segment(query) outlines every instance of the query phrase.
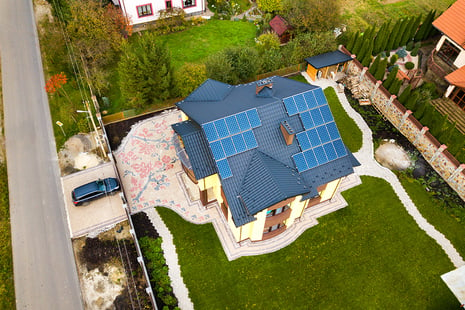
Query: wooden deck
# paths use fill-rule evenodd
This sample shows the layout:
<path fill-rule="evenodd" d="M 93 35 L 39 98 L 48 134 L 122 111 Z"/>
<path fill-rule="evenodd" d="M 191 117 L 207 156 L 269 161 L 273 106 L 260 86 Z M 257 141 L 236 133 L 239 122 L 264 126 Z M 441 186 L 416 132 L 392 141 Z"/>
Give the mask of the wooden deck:
<path fill-rule="evenodd" d="M 459 108 L 453 101 L 448 98 L 440 98 L 430 101 L 436 109 L 443 115 L 447 114 L 449 120 L 453 122 L 456 121 L 456 128 L 465 135 L 465 111 Z"/>

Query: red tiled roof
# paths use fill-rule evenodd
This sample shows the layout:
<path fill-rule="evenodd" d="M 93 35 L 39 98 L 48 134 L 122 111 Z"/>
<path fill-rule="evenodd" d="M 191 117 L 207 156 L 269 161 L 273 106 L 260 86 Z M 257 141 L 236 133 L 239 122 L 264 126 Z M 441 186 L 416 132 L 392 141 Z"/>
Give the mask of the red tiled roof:
<path fill-rule="evenodd" d="M 285 19 L 279 15 L 276 15 L 269 23 L 269 24 L 271 27 L 278 35 L 279 36 L 283 35 L 287 30 L 291 29 L 291 28 Z"/>
<path fill-rule="evenodd" d="M 433 22 L 433 25 L 456 43 L 465 49 L 465 0 L 457 0 L 454 4 L 441 15 Z"/>
<path fill-rule="evenodd" d="M 447 75 L 445 78 L 450 84 L 463 88 L 465 88 L 465 66 L 462 66 L 462 67 Z"/>

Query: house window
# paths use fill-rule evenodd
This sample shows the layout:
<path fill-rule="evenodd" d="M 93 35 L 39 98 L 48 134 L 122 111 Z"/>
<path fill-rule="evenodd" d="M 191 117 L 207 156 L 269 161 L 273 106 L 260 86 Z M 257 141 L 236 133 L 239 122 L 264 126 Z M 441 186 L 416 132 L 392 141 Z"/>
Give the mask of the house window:
<path fill-rule="evenodd" d="M 286 225 L 284 223 L 281 223 L 265 228 L 263 233 L 265 233 L 263 234 L 269 233 L 278 229 Z"/>
<path fill-rule="evenodd" d="M 271 217 L 279 214 L 289 209 L 291 207 L 288 205 L 285 206 L 274 210 L 271 210 L 267 211 L 267 213 L 266 217 Z"/>
<path fill-rule="evenodd" d="M 153 15 L 152 9 L 152 5 L 151 4 L 147 4 L 145 5 L 137 6 L 137 11 L 139 19 L 141 17 L 149 16 Z"/>
<path fill-rule="evenodd" d="M 465 110 L 465 89 L 458 88 L 453 94 L 451 98 L 462 110 Z"/>
<path fill-rule="evenodd" d="M 447 40 L 445 40 L 442 46 L 437 55 L 444 61 L 448 64 L 452 66 L 454 62 L 458 56 L 460 52 L 458 48 L 453 45 L 452 43 Z"/>
<path fill-rule="evenodd" d="M 169 1 L 165 1 L 166 9 L 171 9 L 172 7 L 172 1 L 170 0 Z"/>
<path fill-rule="evenodd" d="M 183 4 L 183 8 L 193 7 L 196 6 L 196 0 L 182 0 Z"/>

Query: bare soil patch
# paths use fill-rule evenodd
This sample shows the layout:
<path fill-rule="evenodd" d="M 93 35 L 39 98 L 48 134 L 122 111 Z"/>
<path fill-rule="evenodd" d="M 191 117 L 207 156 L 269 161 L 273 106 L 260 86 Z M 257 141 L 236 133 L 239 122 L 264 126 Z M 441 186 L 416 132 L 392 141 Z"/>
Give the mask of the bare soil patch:
<path fill-rule="evenodd" d="M 78 238 L 73 240 L 73 244 L 84 304 L 85 309 L 153 309 L 149 297 L 145 291 L 147 284 L 143 275 L 142 269 L 137 261 L 137 254 L 133 240 L 129 232 L 129 225 L 126 221 L 107 231 L 99 234 L 95 238 L 85 237 Z"/>

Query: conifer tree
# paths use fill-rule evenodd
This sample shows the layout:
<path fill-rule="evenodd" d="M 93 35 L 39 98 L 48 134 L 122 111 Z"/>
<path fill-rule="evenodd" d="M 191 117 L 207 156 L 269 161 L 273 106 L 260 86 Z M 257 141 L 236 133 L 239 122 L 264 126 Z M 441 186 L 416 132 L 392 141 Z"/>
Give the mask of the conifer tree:
<path fill-rule="evenodd" d="M 389 88 L 393 82 L 396 78 L 397 73 L 399 68 L 397 66 L 392 69 L 387 78 L 383 83 L 383 85 L 386 89 L 390 89 Z"/>
<path fill-rule="evenodd" d="M 387 50 L 387 47 L 389 40 L 391 28 L 391 21 L 388 21 L 386 25 L 382 39 L 382 40 L 380 43 L 380 44 L 379 48 L 381 52 Z"/>
<path fill-rule="evenodd" d="M 384 59 L 380 61 L 377 67 L 377 69 L 374 75 L 374 76 L 377 80 L 382 81 L 384 77 L 387 65 L 387 59 Z"/>
<path fill-rule="evenodd" d="M 433 112 L 433 125 L 430 129 L 431 134 L 437 138 L 438 138 L 444 128 L 445 125 L 447 121 L 448 117 L 447 115 L 442 115 L 438 112 L 437 111 Z"/>
<path fill-rule="evenodd" d="M 352 50 L 354 46 L 356 38 L 357 40 L 358 35 L 358 31 L 355 33 L 351 33 L 351 34 L 346 47 L 348 51 L 352 51 Z"/>
<path fill-rule="evenodd" d="M 356 37 L 353 49 L 351 52 L 356 55 L 359 60 L 361 58 L 358 58 L 358 53 L 359 55 L 362 45 L 362 44 L 364 40 L 364 36 L 361 34 L 360 34 Z"/>
<path fill-rule="evenodd" d="M 410 17 L 407 25 L 406 28 L 402 34 L 402 37 L 399 45 L 402 46 L 404 46 L 410 41 L 411 37 L 411 30 L 413 27 L 415 22 L 415 18 L 412 17 L 411 19 Z"/>
<path fill-rule="evenodd" d="M 423 40 L 425 40 L 432 36 L 436 33 L 438 32 L 436 28 L 432 24 L 435 18 L 436 12 L 436 10 L 433 10 L 431 16 L 431 17 L 428 23 L 428 27 L 425 33 L 425 36 Z"/>
<path fill-rule="evenodd" d="M 399 29 L 395 37 L 395 40 L 394 40 L 392 49 L 395 49 L 399 47 L 404 33 L 406 29 L 408 22 L 409 22 L 407 18 L 403 19 L 402 20 Z"/>
<path fill-rule="evenodd" d="M 435 137 L 442 143 L 443 143 L 447 144 L 451 137 L 454 131 L 456 126 L 456 122 L 452 122 L 454 123 L 450 123 L 444 128 L 439 136 L 440 137 Z"/>
<path fill-rule="evenodd" d="M 416 33 L 414 39 L 416 42 L 424 40 L 428 35 L 431 28 L 431 24 L 434 18 L 434 14 L 435 14 L 432 9 L 425 18 L 423 22 L 424 23 L 421 23 L 420 27 Z"/>
<path fill-rule="evenodd" d="M 380 61 L 380 57 L 378 54 L 374 60 L 369 69 L 369 72 L 374 76 L 378 68 Z"/>
<path fill-rule="evenodd" d="M 415 108 L 415 110 L 413 114 L 416 119 L 419 120 L 423 116 L 426 106 L 426 102 L 423 100 L 419 100 L 416 105 Z"/>
<path fill-rule="evenodd" d="M 415 107 L 417 102 L 419 98 L 419 94 L 418 91 L 413 91 L 415 92 L 412 92 L 408 99 L 406 105 L 405 103 L 405 107 L 409 110 L 413 112 L 415 111 Z"/>
<path fill-rule="evenodd" d="M 402 92 L 399 97 L 398 99 L 400 103 L 402 103 L 404 105 L 406 104 L 409 97 L 410 97 L 411 91 L 411 85 L 409 84 Z"/>
<path fill-rule="evenodd" d="M 397 96 L 399 91 L 402 84 L 402 81 L 396 78 L 392 83 L 388 89 L 390 93 Z"/>
<path fill-rule="evenodd" d="M 372 56 L 373 42 L 371 39 L 368 43 L 367 41 L 367 45 L 364 57 L 362 61 L 363 66 L 368 67 L 370 64 L 372 60 Z"/>
<path fill-rule="evenodd" d="M 394 26 L 391 32 L 390 33 L 389 39 L 387 45 L 386 51 L 388 52 L 392 50 L 398 46 L 395 46 L 396 39 L 399 32 L 402 21 L 399 19 L 394 25 Z"/>
<path fill-rule="evenodd" d="M 377 33 L 375 39 L 374 37 L 374 42 L 373 53 L 376 55 L 382 52 L 382 45 L 384 38 L 387 25 L 387 23 L 383 23 Z"/>
<path fill-rule="evenodd" d="M 431 127 L 433 123 L 433 114 L 434 108 L 431 104 L 430 102 L 425 102 L 425 109 L 423 114 L 420 120 L 419 121 L 425 126 Z"/>

